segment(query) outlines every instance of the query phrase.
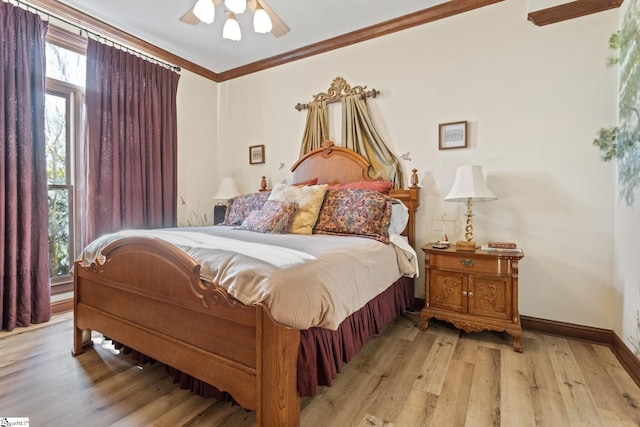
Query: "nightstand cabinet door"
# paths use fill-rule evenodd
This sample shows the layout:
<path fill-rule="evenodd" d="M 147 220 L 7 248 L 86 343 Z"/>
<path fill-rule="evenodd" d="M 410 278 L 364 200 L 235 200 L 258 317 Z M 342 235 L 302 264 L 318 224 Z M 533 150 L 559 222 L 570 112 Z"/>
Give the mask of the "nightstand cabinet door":
<path fill-rule="evenodd" d="M 455 312 L 466 313 L 468 308 L 467 287 L 467 275 L 463 273 L 450 272 L 446 272 L 438 270 L 432 270 L 430 281 L 430 290 L 429 295 L 430 305 L 435 308 L 439 308 Z"/>
<path fill-rule="evenodd" d="M 508 321 L 511 319 L 512 308 L 511 289 L 511 278 L 497 277 L 477 275 L 469 275 L 468 282 L 468 314 L 505 320 Z"/>

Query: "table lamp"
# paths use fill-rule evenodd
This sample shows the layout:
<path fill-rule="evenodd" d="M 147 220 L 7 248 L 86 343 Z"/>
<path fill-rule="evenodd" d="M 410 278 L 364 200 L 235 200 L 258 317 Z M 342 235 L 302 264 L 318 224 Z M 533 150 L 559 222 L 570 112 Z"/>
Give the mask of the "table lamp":
<path fill-rule="evenodd" d="M 214 207 L 214 225 L 224 222 L 228 200 L 240 194 L 236 185 L 234 178 L 230 177 L 223 177 L 218 190 L 213 199 L 219 202 Z"/>
<path fill-rule="evenodd" d="M 445 201 L 456 202 L 466 202 L 467 206 L 465 234 L 466 241 L 458 241 L 456 244 L 456 250 L 465 250 L 474 251 L 476 246 L 475 242 L 473 242 L 472 207 L 472 202 L 497 200 L 494 194 L 490 191 L 485 182 L 482 170 L 482 166 L 476 165 L 466 165 L 457 167 L 454 183 L 449 193 L 444 199 Z"/>

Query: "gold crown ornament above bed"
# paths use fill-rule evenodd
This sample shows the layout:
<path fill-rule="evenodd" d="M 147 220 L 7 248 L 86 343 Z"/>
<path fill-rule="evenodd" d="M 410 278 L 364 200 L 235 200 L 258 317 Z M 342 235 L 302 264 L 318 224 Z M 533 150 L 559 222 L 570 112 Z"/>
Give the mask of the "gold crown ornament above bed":
<path fill-rule="evenodd" d="M 327 92 L 320 93 L 313 96 L 313 101 L 307 104 L 299 104 L 295 107 L 300 111 L 304 108 L 308 109 L 305 129 L 302 139 L 300 151 L 300 158 L 310 152 L 323 147 L 324 141 L 329 139 L 329 116 L 327 112 L 327 104 L 340 102 L 342 110 L 342 138 L 341 145 L 358 153 L 369 163 L 367 174 L 371 179 L 381 179 L 391 181 L 396 189 L 404 189 L 404 178 L 400 162 L 390 149 L 375 124 L 373 119 L 369 113 L 367 105 L 367 98 L 374 98 L 381 93 L 375 89 L 367 91 L 365 86 L 350 86 L 343 77 L 336 77 Z"/>

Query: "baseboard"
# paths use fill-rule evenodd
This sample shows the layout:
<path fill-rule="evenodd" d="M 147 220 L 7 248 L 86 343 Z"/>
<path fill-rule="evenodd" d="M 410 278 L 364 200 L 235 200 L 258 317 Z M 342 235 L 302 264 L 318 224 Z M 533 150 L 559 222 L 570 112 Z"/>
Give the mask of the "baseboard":
<path fill-rule="evenodd" d="M 584 341 L 606 345 L 610 345 L 612 341 L 612 337 L 613 331 L 604 329 L 562 322 L 521 315 L 521 325 L 523 329 L 553 335 Z"/>
<path fill-rule="evenodd" d="M 51 303 L 51 314 L 58 314 L 69 311 L 73 310 L 73 299 L 67 299 L 58 301 Z"/>
<path fill-rule="evenodd" d="M 605 329 L 539 318 L 521 315 L 520 319 L 523 329 L 536 332 L 593 343 L 604 345 L 608 346 L 624 368 L 638 386 L 640 386 L 640 360 L 614 331 Z M 415 298 L 415 310 L 418 311 L 424 306 L 424 299 Z"/>
<path fill-rule="evenodd" d="M 640 388 L 640 360 L 622 340 L 619 336 L 612 331 L 612 341 L 610 347 L 612 351 L 625 369 Z"/>

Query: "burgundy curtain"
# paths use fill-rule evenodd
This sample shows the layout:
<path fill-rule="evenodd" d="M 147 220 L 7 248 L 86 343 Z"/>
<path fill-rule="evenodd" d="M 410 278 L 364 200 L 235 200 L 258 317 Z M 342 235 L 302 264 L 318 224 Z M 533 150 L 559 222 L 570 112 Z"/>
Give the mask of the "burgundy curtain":
<path fill-rule="evenodd" d="M 37 15 L 7 3 L 0 2 L 0 55 L 2 59 L 0 70 L 0 167 L 0 277 L 0 310 L 2 329 L 11 330 L 17 327 L 48 321 L 50 317 L 50 292 L 48 246 L 48 219 L 44 119 L 45 79 L 45 37 L 48 26 Z"/>
<path fill-rule="evenodd" d="M 90 39 L 88 43 L 87 56 L 86 100 L 87 110 L 86 168 L 85 229 L 84 237 L 87 243 L 102 234 L 117 231 L 124 228 L 155 228 L 175 226 L 177 205 L 177 154 L 176 97 L 179 74 L 160 65 L 149 62 L 130 53 Z"/>

